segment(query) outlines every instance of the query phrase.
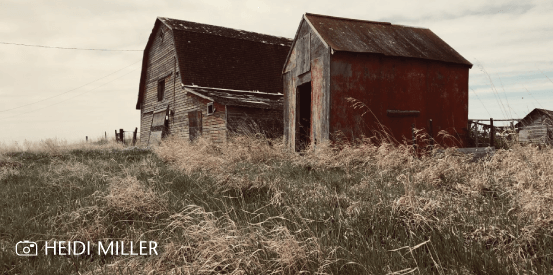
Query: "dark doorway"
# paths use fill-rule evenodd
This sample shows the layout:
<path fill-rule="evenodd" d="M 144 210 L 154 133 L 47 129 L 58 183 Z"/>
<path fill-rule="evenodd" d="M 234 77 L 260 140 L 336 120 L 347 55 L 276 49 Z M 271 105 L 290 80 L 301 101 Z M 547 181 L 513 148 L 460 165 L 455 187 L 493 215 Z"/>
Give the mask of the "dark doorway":
<path fill-rule="evenodd" d="M 202 115 L 201 111 L 191 111 L 193 112 L 188 112 L 189 126 L 189 137 L 192 142 L 194 140 L 201 136 L 202 132 Z"/>
<path fill-rule="evenodd" d="M 296 104 L 297 123 L 296 124 L 296 151 L 301 151 L 306 149 L 311 141 L 311 111 L 311 82 L 308 82 L 297 87 Z"/>

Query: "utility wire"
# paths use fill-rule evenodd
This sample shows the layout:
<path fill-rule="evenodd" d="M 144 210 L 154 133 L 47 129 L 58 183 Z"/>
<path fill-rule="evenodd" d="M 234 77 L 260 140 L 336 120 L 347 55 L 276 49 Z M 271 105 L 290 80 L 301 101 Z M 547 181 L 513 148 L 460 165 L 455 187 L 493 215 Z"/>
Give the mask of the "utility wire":
<path fill-rule="evenodd" d="M 16 107 L 10 109 L 0 110 L 0 113 L 9 111 L 17 109 L 28 106 L 45 101 L 49 99 L 57 97 L 68 93 L 79 89 L 93 83 L 103 79 L 123 70 L 129 67 L 134 65 L 139 62 L 140 62 L 140 60 L 136 62 L 123 68 L 111 73 L 93 81 L 78 87 L 62 93 L 49 97 L 27 104 Z"/>
<path fill-rule="evenodd" d="M 492 117 L 488 110 L 487 109 L 485 105 L 481 100 L 476 93 L 474 89 L 470 88 L 474 94 L 475 94 L 477 98 L 481 103 L 486 111 L 490 117 Z"/>
<path fill-rule="evenodd" d="M 46 48 L 55 49 L 72 50 L 76 50 L 95 51 L 138 51 L 142 52 L 144 50 L 130 50 L 122 49 L 124 50 L 110 49 L 105 49 L 85 48 L 65 47 L 50 46 L 40 45 L 27 44 L 17 43 L 4 42 L 0 42 L 0 44 L 11 45 L 24 46 L 29 47 L 33 47 Z"/>
<path fill-rule="evenodd" d="M 28 112 L 7 117 L 0 118 L 0 120 L 9 118 L 16 117 L 27 114 L 35 112 L 52 106 L 57 105 L 64 102 L 84 94 L 104 86 L 110 83 L 127 75 L 135 71 L 138 68 L 135 68 L 127 73 L 122 75 L 121 76 L 116 78 L 101 85 L 89 90 L 66 99 L 50 105 Z"/>

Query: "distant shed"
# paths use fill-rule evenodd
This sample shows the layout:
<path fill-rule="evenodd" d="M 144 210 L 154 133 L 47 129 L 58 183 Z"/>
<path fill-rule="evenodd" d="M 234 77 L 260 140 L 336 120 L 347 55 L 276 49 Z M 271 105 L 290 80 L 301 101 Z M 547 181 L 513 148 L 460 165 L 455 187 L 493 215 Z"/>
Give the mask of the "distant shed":
<path fill-rule="evenodd" d="M 514 126 L 518 129 L 519 142 L 524 143 L 546 144 L 551 144 L 553 139 L 553 111 L 539 108 L 536 108 L 529 113 L 520 121 Z"/>
<path fill-rule="evenodd" d="M 468 119 L 468 83 L 470 63 L 429 29 L 409 27 L 387 23 L 342 18 L 306 13 L 302 18 L 283 69 L 284 95 L 284 135 L 288 147 L 297 150 L 310 143 L 316 143 L 325 140 L 333 140 L 339 135 L 350 140 L 364 136 L 370 137 L 383 127 L 398 141 L 411 138 L 413 123 L 416 128 L 426 128 L 432 118 L 434 133 L 444 130 L 464 141 Z M 351 98 L 355 100 L 364 109 L 353 109 Z"/>

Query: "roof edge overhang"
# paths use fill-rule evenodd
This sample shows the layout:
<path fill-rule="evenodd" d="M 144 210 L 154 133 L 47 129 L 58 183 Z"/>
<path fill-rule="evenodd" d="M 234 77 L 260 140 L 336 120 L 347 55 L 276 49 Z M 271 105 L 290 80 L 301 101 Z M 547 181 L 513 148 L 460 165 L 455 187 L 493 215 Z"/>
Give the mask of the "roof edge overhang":
<path fill-rule="evenodd" d="M 283 94 L 281 93 L 270 93 L 255 91 L 237 90 L 233 89 L 221 88 L 212 87 L 208 87 L 193 85 L 186 85 L 181 83 L 181 87 L 186 88 L 192 88 L 205 89 L 221 91 L 226 91 L 237 92 L 246 93 L 259 94 L 275 96 L 283 96 Z"/>
<path fill-rule="evenodd" d="M 459 65 L 467 67 L 470 69 L 473 67 L 473 64 L 468 61 L 465 63 L 454 62 L 441 60 L 439 59 L 435 59 L 416 57 L 402 56 L 392 55 L 388 55 L 381 53 L 370 52 L 356 51 L 352 51 L 340 50 L 332 49 L 333 52 L 355 53 L 356 54 L 370 54 L 381 55 L 387 57 L 408 58 L 415 59 L 432 61 L 443 62 L 443 63 Z"/>
<path fill-rule="evenodd" d="M 197 96 L 208 100 L 212 102 L 214 102 L 216 101 L 212 98 L 204 95 L 200 93 L 196 92 L 189 88 L 185 87 L 183 87 L 183 88 L 186 93 L 190 93 Z"/>
<path fill-rule="evenodd" d="M 237 92 L 244 93 L 258 94 L 275 96 L 279 96 L 283 97 L 283 94 L 279 93 L 268 93 L 253 91 L 236 90 L 230 89 L 207 87 L 191 85 L 187 85 L 181 84 L 182 89 L 186 92 L 201 98 L 206 99 L 212 102 L 216 102 L 225 106 L 230 106 L 246 108 L 254 108 L 259 109 L 274 110 L 279 108 L 272 108 L 268 106 L 267 107 L 263 106 L 255 106 L 257 107 L 250 106 L 240 105 L 242 104 L 224 103 L 219 101 L 215 99 L 194 91 L 192 90 L 193 88 L 204 89 L 223 91 Z"/>

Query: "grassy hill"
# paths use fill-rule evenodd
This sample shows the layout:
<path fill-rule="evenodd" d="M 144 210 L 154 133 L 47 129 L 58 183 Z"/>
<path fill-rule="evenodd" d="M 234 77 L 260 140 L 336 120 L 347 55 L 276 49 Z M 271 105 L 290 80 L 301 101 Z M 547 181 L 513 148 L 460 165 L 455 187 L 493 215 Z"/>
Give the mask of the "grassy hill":
<path fill-rule="evenodd" d="M 514 146 L 509 150 L 500 150 L 489 160 L 474 162 L 470 156 L 459 155 L 452 149 L 415 156 L 407 146 L 375 145 L 368 143 L 324 147 L 301 155 L 287 152 L 280 142 L 251 138 L 239 138 L 221 146 L 201 140 L 193 144 L 177 139 L 170 139 L 154 150 L 134 150 L 110 143 L 66 144 L 50 140 L 37 144 L 26 143 L 22 146 L 0 146 L 0 274 L 316 274 L 553 274 L 553 149 Z M 44 241 L 105 241 L 109 240 L 136 242 L 142 240 L 158 242 L 160 255 L 144 256 L 74 256 L 44 255 Z M 24 240 L 36 241 L 40 247 L 37 257 L 19 257 L 14 250 L 16 243 Z"/>

